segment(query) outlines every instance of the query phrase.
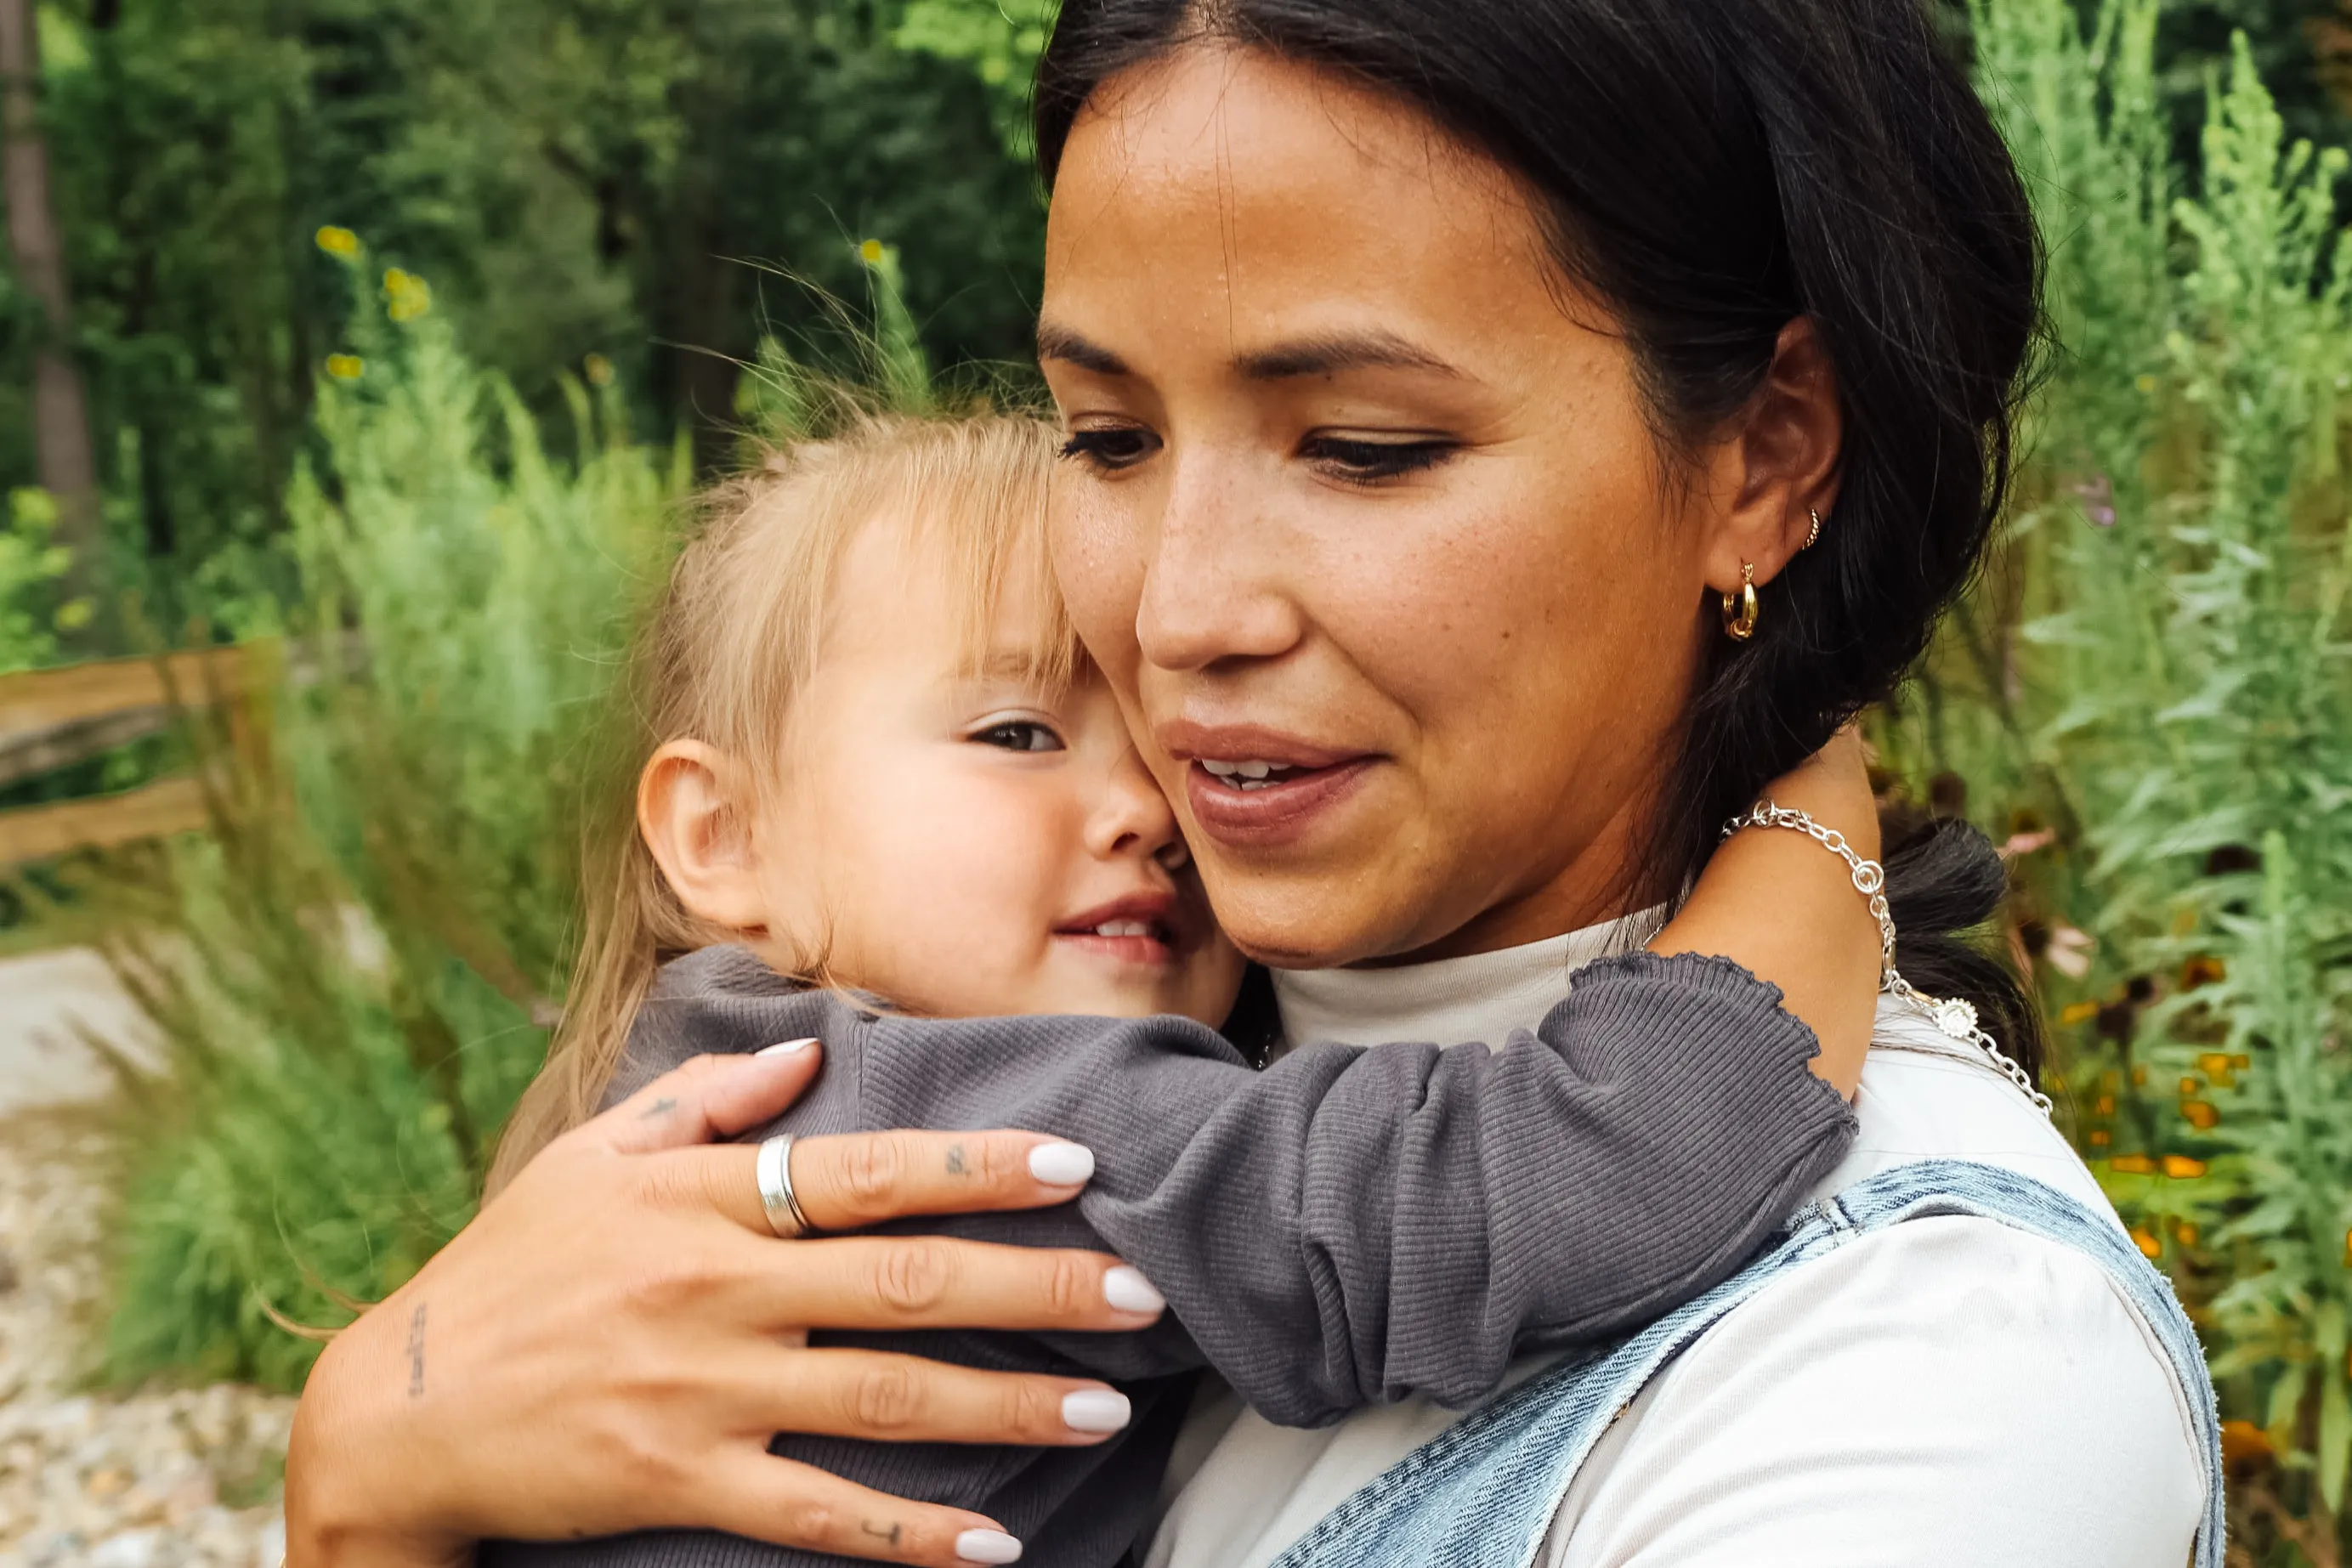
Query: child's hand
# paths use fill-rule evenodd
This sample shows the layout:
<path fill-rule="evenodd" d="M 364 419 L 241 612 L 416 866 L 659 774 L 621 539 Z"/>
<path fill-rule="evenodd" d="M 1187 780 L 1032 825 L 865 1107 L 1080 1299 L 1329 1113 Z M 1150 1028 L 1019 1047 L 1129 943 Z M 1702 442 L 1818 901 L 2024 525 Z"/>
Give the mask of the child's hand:
<path fill-rule="evenodd" d="M 1649 946 L 1657 954 L 1689 952 L 1727 956 L 1781 990 L 1787 1009 L 1813 1030 L 1822 1047 L 1813 1069 L 1850 1099 L 1857 1088 L 1874 1019 L 1881 956 L 1880 931 L 1844 861 L 1803 833 L 1785 829 L 1752 828 L 1738 831 L 1718 848 L 1683 908 Z M 1769 785 L 1763 798 L 1809 814 L 1819 825 L 1843 833 L 1857 856 L 1876 860 L 1881 839 L 1859 731 L 1849 726 L 1811 758 Z"/>

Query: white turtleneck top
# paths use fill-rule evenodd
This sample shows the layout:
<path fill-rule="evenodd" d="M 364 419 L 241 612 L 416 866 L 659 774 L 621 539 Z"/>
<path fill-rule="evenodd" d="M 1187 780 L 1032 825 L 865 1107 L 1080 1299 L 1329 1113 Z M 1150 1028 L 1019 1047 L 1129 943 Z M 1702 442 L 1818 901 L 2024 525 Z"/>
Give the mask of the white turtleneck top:
<path fill-rule="evenodd" d="M 2088 1257 L 1989 1220 L 1940 1217 L 1864 1237 L 1772 1285 L 1727 1316 L 1654 1381 L 1602 1439 L 1565 1497 L 1536 1568 L 2179 1568 L 2187 1559 L 2205 1491 L 2193 1425 L 2162 1351 L 2129 1305 Z M 1174 1493 L 1149 1557 L 1149 1568 L 1262 1568 L 1340 1500 L 1450 1425 L 1458 1415 L 1421 1399 L 1362 1411 L 1330 1427 L 1303 1431 L 1267 1424 L 1227 1395 L 1199 1406 L 1171 1468 Z M 1885 1000 L 1855 1103 L 1861 1134 L 1849 1157 L 1817 1190 L 1822 1196 L 1907 1161 L 1952 1157 L 2007 1166 L 2113 1216 L 2094 1178 L 2047 1120 L 1986 1061 L 1900 1005 Z M 1643 942 L 1658 925 L 1655 912 L 1513 949 L 1412 967 L 1277 973 L 1286 1038 L 1370 1045 L 1389 1040 L 1494 1040 L 1537 1023 L 1568 991 L 1573 967 Z"/>

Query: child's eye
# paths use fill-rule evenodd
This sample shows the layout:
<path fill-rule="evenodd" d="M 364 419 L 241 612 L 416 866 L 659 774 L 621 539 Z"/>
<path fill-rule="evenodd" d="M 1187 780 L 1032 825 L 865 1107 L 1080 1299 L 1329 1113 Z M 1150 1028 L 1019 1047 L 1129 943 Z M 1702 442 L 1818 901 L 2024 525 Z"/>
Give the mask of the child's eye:
<path fill-rule="evenodd" d="M 1008 720 L 992 724 L 974 733 L 970 738 L 976 743 L 1020 752 L 1046 752 L 1065 749 L 1064 740 L 1049 725 L 1032 720 Z"/>
<path fill-rule="evenodd" d="M 1339 479 L 1355 484 L 1375 483 L 1433 467 L 1458 451 L 1457 443 L 1444 438 L 1427 437 L 1401 440 L 1363 439 L 1324 434 L 1310 436 L 1301 444 L 1301 456 Z"/>

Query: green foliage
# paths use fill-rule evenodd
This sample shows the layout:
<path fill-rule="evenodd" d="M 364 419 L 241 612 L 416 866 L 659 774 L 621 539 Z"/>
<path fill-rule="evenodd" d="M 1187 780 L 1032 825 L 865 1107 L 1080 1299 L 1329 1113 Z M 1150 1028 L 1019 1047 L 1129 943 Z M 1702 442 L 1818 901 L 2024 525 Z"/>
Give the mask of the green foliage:
<path fill-rule="evenodd" d="M 109 1370 L 121 1378 L 186 1369 L 296 1386 L 314 1348 L 273 1321 L 331 1323 L 396 1285 L 469 1217 L 496 1130 L 541 1057 L 570 932 L 578 810 L 630 611 L 661 572 L 667 515 L 686 482 L 684 455 L 628 442 L 618 396 L 569 386 L 576 460 L 551 458 L 513 390 L 465 361 L 415 277 L 394 273 L 385 309 L 362 311 L 317 398 L 320 459 L 299 469 L 288 501 L 302 592 L 279 608 L 289 637 L 273 705 L 205 743 L 215 799 L 212 841 L 115 867 L 103 941 L 167 1042 L 163 1076 L 126 1068 L 141 1119 L 126 1145 L 131 1186 Z"/>
<path fill-rule="evenodd" d="M 1034 150 L 1028 122 L 1031 84 L 1058 9 L 1058 0 L 910 0 L 893 38 L 901 48 L 966 63 L 991 91 L 1000 134 L 1009 153 L 1025 159 Z"/>
<path fill-rule="evenodd" d="M 0 528 L 0 674 L 50 663 L 58 653 L 57 616 L 49 607 L 48 587 L 65 573 L 69 563 L 66 550 L 51 542 L 56 515 L 55 505 L 45 492 L 30 488 L 15 491 L 9 497 L 7 517 Z"/>
<path fill-rule="evenodd" d="M 185 5 L 45 8 L 45 116 L 120 579 L 143 599 L 143 622 L 177 632 L 189 617 L 238 619 L 283 592 L 289 483 L 316 438 L 310 406 L 320 366 L 353 301 L 348 276 L 310 243 L 322 225 L 359 227 L 375 256 L 426 276 L 472 356 L 509 381 L 558 451 L 573 434 L 562 378 L 596 361 L 634 395 L 633 423 L 660 439 L 686 431 L 705 464 L 722 460 L 736 376 L 765 333 L 787 341 L 831 329 L 827 297 L 861 298 L 866 283 L 854 242 L 878 234 L 898 248 L 912 321 L 934 363 L 1012 361 L 1025 355 L 1043 218 L 1028 170 L 994 134 L 1000 100 L 967 65 L 895 43 L 900 6 L 866 0 L 189 0 Z M 0 487 L 29 482 L 29 317 L 0 278 Z"/>
<path fill-rule="evenodd" d="M 2352 651 L 2342 393 L 2352 387 L 2352 269 L 2333 203 L 2346 155 L 2291 141 L 2242 36 L 2227 71 L 2209 78 L 2196 194 L 2175 172 L 2158 62 L 2157 0 L 2105 0 L 2084 32 L 2068 0 L 1973 0 L 1972 25 L 1981 79 L 2026 169 L 2048 237 L 2055 350 L 2032 414 L 2004 557 L 1952 622 L 1916 693 L 1885 728 L 1889 754 L 1910 771 L 1960 773 L 1996 833 L 2017 834 L 2022 906 L 2014 936 L 2037 959 L 2072 1057 L 2064 1076 L 2072 1124 L 2147 1250 L 2169 1267 L 2205 1331 L 2230 1415 L 2260 1425 L 2301 1479 L 2287 1489 L 2303 1511 L 2333 1519 L 2352 1454 L 2345 1323 L 2352 1298 Z"/>

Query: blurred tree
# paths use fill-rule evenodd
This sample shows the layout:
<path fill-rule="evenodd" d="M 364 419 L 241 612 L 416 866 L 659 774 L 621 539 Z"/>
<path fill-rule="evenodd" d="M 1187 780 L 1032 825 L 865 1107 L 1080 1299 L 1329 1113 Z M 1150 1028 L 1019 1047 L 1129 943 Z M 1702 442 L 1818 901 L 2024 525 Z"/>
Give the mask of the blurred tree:
<path fill-rule="evenodd" d="M 1025 361 L 1043 223 L 1032 177 L 997 137 L 995 99 L 967 68 L 898 45 L 899 0 L 79 0 L 72 5 L 7 0 L 38 17 L 56 233 L 62 236 L 99 481 L 119 575 L 149 594 L 151 617 L 166 626 L 282 579 L 283 494 L 310 434 L 314 383 L 351 306 L 352 274 L 318 251 L 322 227 L 354 231 L 376 262 L 422 275 L 481 361 L 513 382 L 558 442 L 571 439 L 557 382 L 566 371 L 632 389 L 631 420 L 649 437 L 688 428 L 707 461 L 721 458 L 738 370 L 765 332 L 821 345 L 845 299 L 862 311 L 868 283 L 856 247 L 869 237 L 892 245 L 931 361 Z M 45 338 L 21 258 L 14 304 L 0 295 L 0 489 L 39 474 L 30 389 Z"/>
<path fill-rule="evenodd" d="M 60 233 L 50 197 L 49 162 L 39 102 L 41 83 L 37 17 L 32 0 L 0 0 L 0 189 L 5 189 L 9 254 L 30 308 L 25 312 L 32 329 L 33 414 L 36 474 L 58 511 L 58 535 L 70 555 L 69 590 L 88 591 L 98 570 L 98 494 L 85 386 L 73 352 L 71 301 Z"/>

